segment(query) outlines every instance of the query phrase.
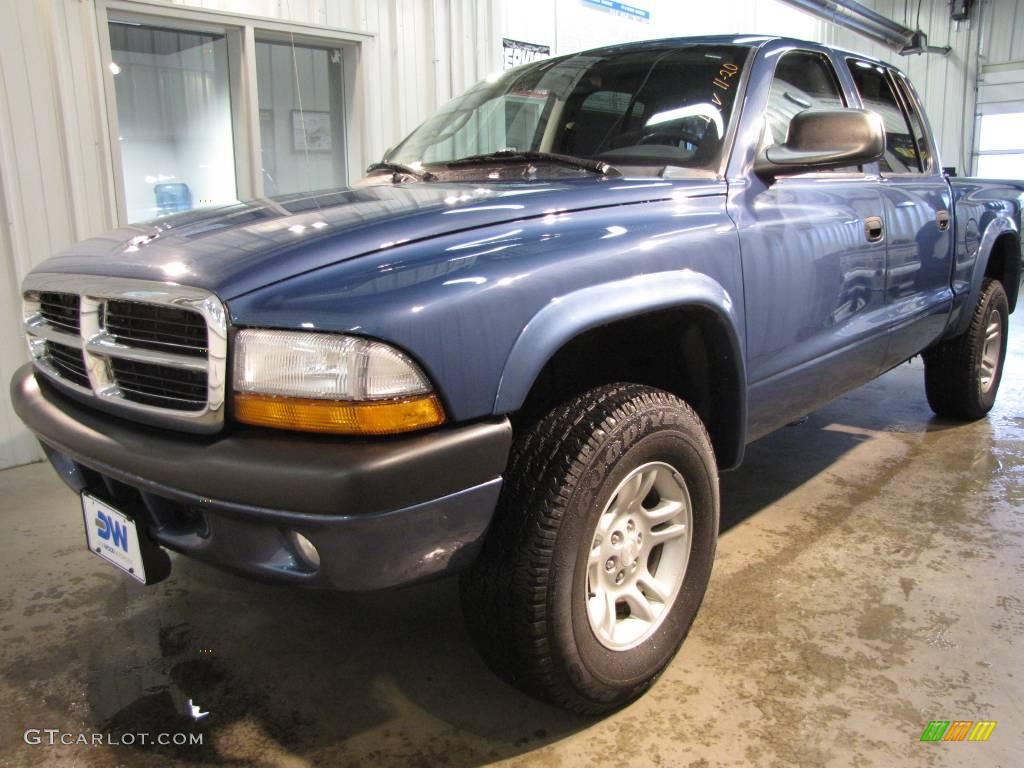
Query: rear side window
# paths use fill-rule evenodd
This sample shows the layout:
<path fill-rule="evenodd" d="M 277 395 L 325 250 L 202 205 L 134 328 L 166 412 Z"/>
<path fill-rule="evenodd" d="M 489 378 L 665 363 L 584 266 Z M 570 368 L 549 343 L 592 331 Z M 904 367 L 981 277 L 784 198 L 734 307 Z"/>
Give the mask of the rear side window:
<path fill-rule="evenodd" d="M 584 101 L 581 110 L 585 112 L 597 113 L 602 112 L 608 113 L 618 117 L 622 116 L 631 105 L 632 97 L 631 93 L 608 91 L 598 91 L 589 95 Z M 635 112 L 643 112 L 643 106 L 639 101 L 633 104 Z"/>
<path fill-rule="evenodd" d="M 914 131 L 883 67 L 864 61 L 850 60 L 850 70 L 865 108 L 875 112 L 882 117 L 886 134 L 886 146 L 884 155 L 879 161 L 880 171 L 900 174 L 911 173 L 922 173 L 924 168 L 918 149 Z"/>
<path fill-rule="evenodd" d="M 924 121 L 919 110 L 910 85 L 904 76 L 893 72 L 893 81 L 899 91 L 904 102 L 918 153 L 921 167 L 923 172 L 928 172 L 931 168 L 933 159 L 927 134 L 924 127 Z"/>
<path fill-rule="evenodd" d="M 808 109 L 842 109 L 845 105 L 841 88 L 832 65 L 828 58 L 822 54 L 808 51 L 793 51 L 784 55 L 778 63 L 770 91 L 766 117 L 768 135 L 765 139 L 770 143 L 785 144 L 790 123 L 794 116 Z"/>

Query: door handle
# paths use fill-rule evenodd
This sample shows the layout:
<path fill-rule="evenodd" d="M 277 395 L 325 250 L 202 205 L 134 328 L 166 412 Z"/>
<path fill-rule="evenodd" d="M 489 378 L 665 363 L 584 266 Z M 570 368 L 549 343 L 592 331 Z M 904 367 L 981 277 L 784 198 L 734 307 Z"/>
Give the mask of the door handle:
<path fill-rule="evenodd" d="M 936 214 L 936 221 L 939 231 L 946 232 L 949 228 L 951 219 L 949 211 L 945 210 L 939 210 Z"/>
<path fill-rule="evenodd" d="M 872 216 L 864 219 L 865 237 L 870 242 L 877 242 L 882 240 L 884 235 L 884 227 L 882 218 L 877 216 Z"/>

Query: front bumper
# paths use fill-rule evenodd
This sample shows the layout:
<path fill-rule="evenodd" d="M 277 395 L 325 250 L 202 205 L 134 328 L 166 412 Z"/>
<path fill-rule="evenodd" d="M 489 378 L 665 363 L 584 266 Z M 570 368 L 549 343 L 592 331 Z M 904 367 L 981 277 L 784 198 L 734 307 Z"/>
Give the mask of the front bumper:
<path fill-rule="evenodd" d="M 148 536 L 165 547 L 257 578 L 352 591 L 386 588 L 460 570 L 475 557 L 494 511 L 512 438 L 509 420 L 502 418 L 401 437 L 360 440 L 246 428 L 215 436 L 200 436 L 150 428 L 83 407 L 36 378 L 29 364 L 17 370 L 10 388 L 15 411 L 39 439 L 55 469 L 74 491 L 88 490 L 134 516 Z M 295 547 L 293 533 L 308 537 L 320 554 L 320 567 L 312 568 Z"/>

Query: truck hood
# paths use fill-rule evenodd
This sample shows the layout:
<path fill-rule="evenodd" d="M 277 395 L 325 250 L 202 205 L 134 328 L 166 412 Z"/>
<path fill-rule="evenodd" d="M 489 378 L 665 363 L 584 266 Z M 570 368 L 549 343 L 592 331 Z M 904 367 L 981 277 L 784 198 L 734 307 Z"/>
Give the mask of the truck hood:
<path fill-rule="evenodd" d="M 666 179 L 585 178 L 569 180 L 491 183 L 419 183 L 346 188 L 323 193 L 295 195 L 173 215 L 142 224 L 124 227 L 78 243 L 44 262 L 36 271 L 111 276 L 171 282 L 205 288 L 227 300 L 298 274 L 410 242 L 511 221 L 579 210 L 725 193 L 725 182 L 704 179 L 664 180 Z"/>

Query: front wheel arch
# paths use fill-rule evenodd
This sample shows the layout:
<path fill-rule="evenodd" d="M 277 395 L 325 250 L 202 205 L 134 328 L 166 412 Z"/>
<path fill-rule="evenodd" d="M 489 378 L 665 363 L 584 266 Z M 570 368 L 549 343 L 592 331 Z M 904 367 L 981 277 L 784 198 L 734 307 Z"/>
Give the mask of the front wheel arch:
<path fill-rule="evenodd" d="M 665 389 L 694 405 L 711 436 L 720 469 L 734 468 L 742 460 L 746 426 L 745 367 L 739 328 L 743 326 L 732 297 L 711 277 L 686 270 L 640 276 L 588 288 L 550 303 L 530 321 L 514 344 L 504 367 L 494 405 L 494 413 L 516 414 L 525 419 L 585 389 L 614 381 L 629 381 Z M 609 355 L 609 345 L 626 333 L 634 352 L 643 352 L 639 365 L 630 365 Z M 578 376 L 573 381 L 552 387 L 551 370 L 575 358 Z M 669 351 L 655 362 L 652 347 L 659 344 Z"/>

